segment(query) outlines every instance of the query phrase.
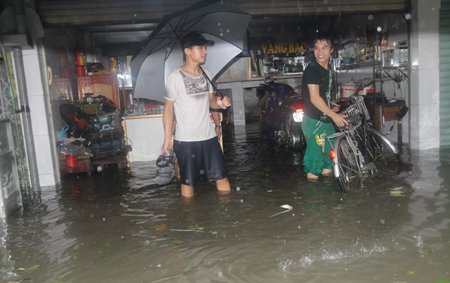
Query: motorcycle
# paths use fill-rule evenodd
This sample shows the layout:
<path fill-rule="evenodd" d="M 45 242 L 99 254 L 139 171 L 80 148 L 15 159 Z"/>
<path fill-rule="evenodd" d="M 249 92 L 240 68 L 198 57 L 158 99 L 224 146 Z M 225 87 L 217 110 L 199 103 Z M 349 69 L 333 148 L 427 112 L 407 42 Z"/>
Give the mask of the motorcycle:
<path fill-rule="evenodd" d="M 267 134 L 267 138 L 272 139 L 279 145 L 287 145 L 295 151 L 305 152 L 306 146 L 306 141 L 302 129 L 304 101 L 302 96 L 298 95 L 291 86 L 283 83 L 278 83 L 271 77 L 269 76 L 264 79 L 264 83 L 259 86 L 256 91 L 256 95 L 260 98 L 258 105 L 260 108 L 260 117 Z"/>

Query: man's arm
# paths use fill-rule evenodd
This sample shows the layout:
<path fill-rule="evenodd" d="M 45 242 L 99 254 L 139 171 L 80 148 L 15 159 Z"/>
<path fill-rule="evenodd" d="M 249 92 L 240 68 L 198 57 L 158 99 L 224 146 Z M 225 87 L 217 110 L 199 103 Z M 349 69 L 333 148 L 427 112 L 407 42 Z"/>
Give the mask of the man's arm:
<path fill-rule="evenodd" d="M 169 155 L 168 149 L 172 149 L 172 141 L 174 114 L 174 101 L 169 100 L 165 99 L 165 105 L 163 114 L 164 136 L 164 143 L 161 149 L 161 153 L 164 154 Z"/>
<path fill-rule="evenodd" d="M 219 140 L 221 140 L 220 139 L 222 135 L 220 125 L 220 112 L 216 111 L 211 111 L 211 115 L 212 115 L 215 126 L 215 130 Z"/>
<path fill-rule="evenodd" d="M 215 109 L 226 109 L 231 106 L 231 101 L 229 97 L 228 96 L 224 96 L 222 99 L 216 98 L 214 94 L 212 93 L 211 92 L 209 96 L 210 104 L 210 108 Z"/>
<path fill-rule="evenodd" d="M 338 127 L 342 127 L 346 125 L 348 125 L 348 123 L 345 119 L 346 115 L 338 114 L 328 107 L 328 106 L 325 102 L 320 95 L 319 89 L 319 85 L 312 84 L 308 84 L 308 87 L 310 95 L 310 99 L 313 105 L 318 109 L 330 117 L 335 122 Z"/>

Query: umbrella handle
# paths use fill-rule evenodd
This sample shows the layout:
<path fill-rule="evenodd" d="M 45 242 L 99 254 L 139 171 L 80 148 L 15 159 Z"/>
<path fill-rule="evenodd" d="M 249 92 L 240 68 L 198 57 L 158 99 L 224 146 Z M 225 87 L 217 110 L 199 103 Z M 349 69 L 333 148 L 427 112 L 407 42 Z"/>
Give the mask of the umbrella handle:
<path fill-rule="evenodd" d="M 214 94 L 217 98 L 222 99 L 223 99 L 224 96 L 223 96 L 221 92 L 215 91 Z"/>

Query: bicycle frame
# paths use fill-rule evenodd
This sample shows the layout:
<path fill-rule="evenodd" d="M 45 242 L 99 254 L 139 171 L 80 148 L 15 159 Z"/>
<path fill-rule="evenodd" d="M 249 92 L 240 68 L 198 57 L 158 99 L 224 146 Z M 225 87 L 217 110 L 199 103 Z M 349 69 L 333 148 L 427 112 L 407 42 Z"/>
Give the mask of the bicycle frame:
<path fill-rule="evenodd" d="M 349 127 L 350 129 L 338 132 L 328 137 L 328 141 L 332 146 L 331 139 L 336 138 L 333 147 L 333 151 L 337 154 L 332 158 L 334 175 L 338 179 L 340 176 L 338 154 L 339 150 L 338 147 L 342 139 L 345 138 L 351 149 L 351 151 L 355 158 L 359 172 L 355 172 L 361 175 L 368 171 L 375 172 L 377 167 L 371 162 L 367 164 L 366 163 L 365 153 L 366 145 L 364 144 L 363 148 L 364 152 L 360 151 L 355 144 L 358 139 L 362 142 L 365 143 L 367 132 L 370 132 L 374 135 L 378 136 L 385 144 L 389 146 L 392 151 L 395 155 L 399 154 L 398 149 L 384 136 L 378 131 L 368 126 L 366 122 L 369 117 L 369 114 L 361 96 L 357 95 L 351 98 L 354 99 L 354 103 L 348 107 L 348 109 L 343 112 L 343 114 L 356 116 L 358 122 L 356 125 Z M 362 129 L 362 134 L 365 136 L 361 136 L 357 129 Z"/>
<path fill-rule="evenodd" d="M 350 136 L 358 135 L 354 133 L 352 134 L 343 134 L 342 135 L 340 131 L 337 136 L 333 146 L 333 151 L 336 152 L 338 151 L 338 146 L 341 139 L 346 138 L 351 148 L 353 153 L 359 158 L 357 164 L 361 175 L 365 171 L 373 170 L 374 167 L 373 164 L 365 164 L 365 159 L 360 150 L 354 145 L 353 140 Z M 376 135 L 386 143 L 394 153 L 394 154 L 398 155 L 399 151 L 389 140 L 378 131 L 370 127 L 366 127 L 366 131 L 372 132 L 375 136 Z M 336 178 L 340 178 L 340 173 L 338 159 L 337 155 L 332 158 L 334 175 Z M 328 139 L 331 145 L 330 139 L 334 138 L 332 134 Z"/>

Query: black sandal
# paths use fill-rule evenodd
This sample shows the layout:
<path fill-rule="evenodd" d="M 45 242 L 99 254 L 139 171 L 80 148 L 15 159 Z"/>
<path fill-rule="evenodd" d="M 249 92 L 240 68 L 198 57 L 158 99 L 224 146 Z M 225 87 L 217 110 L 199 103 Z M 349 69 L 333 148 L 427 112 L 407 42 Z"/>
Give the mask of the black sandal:
<path fill-rule="evenodd" d="M 169 155 L 164 154 L 159 156 L 157 159 L 156 163 L 158 167 L 166 167 L 170 165 L 174 165 L 175 161 L 175 158 L 173 150 L 169 149 L 168 148 Z"/>
<path fill-rule="evenodd" d="M 168 149 L 169 155 L 164 154 L 159 156 L 157 159 L 156 163 L 159 168 L 157 169 L 156 174 L 156 184 L 160 185 L 164 185 L 169 183 L 175 175 L 175 169 L 174 171 L 175 162 L 175 158 L 173 150 L 169 149 L 169 151 Z"/>

